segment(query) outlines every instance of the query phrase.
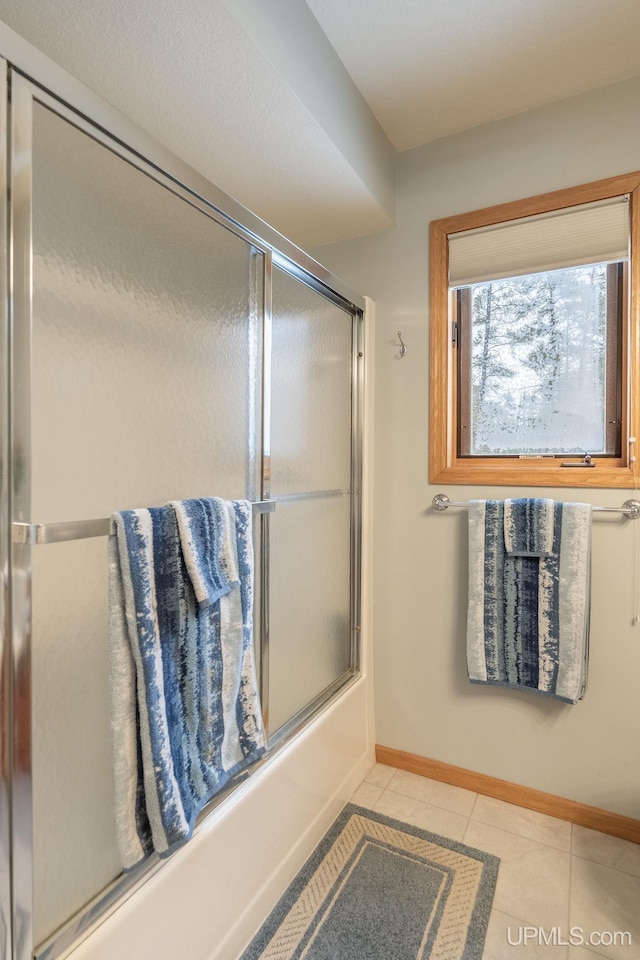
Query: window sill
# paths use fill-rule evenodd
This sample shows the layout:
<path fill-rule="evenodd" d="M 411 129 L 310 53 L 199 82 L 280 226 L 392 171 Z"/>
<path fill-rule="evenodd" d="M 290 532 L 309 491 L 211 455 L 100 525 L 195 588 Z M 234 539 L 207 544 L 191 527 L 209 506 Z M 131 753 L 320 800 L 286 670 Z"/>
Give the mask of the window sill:
<path fill-rule="evenodd" d="M 634 488 L 634 473 L 630 466 L 620 461 L 596 461 L 596 466 L 592 468 L 577 467 L 568 468 L 560 466 L 560 459 L 551 465 L 548 459 L 536 461 L 530 460 L 496 461 L 492 459 L 455 459 L 449 465 L 441 466 L 434 464 L 430 471 L 430 484 L 444 483 L 449 484 L 560 487 L 611 488 Z"/>

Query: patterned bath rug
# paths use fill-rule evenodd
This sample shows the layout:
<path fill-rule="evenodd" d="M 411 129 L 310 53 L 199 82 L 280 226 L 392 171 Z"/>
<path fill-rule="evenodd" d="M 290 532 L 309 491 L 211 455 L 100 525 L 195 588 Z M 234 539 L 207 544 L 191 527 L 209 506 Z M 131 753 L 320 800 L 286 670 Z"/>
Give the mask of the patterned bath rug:
<path fill-rule="evenodd" d="M 347 805 L 276 906 L 239 960 L 481 960 L 499 864 L 498 857 L 351 804 Z"/>

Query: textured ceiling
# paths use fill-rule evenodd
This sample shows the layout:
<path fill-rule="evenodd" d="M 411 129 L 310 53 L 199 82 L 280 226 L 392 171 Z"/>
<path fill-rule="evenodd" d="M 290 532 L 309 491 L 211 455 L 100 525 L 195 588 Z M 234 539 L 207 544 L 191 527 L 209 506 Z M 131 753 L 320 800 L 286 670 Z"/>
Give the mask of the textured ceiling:
<path fill-rule="evenodd" d="M 386 188 L 378 171 L 370 177 L 343 133 L 349 123 L 372 142 L 401 151 L 462 130 L 640 73 L 640 0 L 306 0 L 250 0 L 0 0 L 0 20 L 103 97 L 222 189 L 306 249 L 337 239 L 387 228 L 393 223 L 393 210 L 383 196 L 393 193 L 393 163 L 386 165 Z M 340 56 L 355 94 L 348 111 L 340 97 L 327 94 L 334 119 L 297 65 L 292 72 L 285 45 L 260 41 L 266 12 L 286 37 L 290 52 L 303 51 L 302 40 L 326 47 L 324 59 L 307 56 L 309 74 Z M 305 37 L 299 35 L 301 11 L 307 17 Z M 317 81 L 318 92 L 326 85 L 327 73 Z"/>
<path fill-rule="evenodd" d="M 93 90 L 223 190 L 299 245 L 307 248 L 341 237 L 390 227 L 391 219 L 372 198 L 359 176 L 274 66 L 259 51 L 221 0 L 134 0 L 0 0 L 0 20 Z"/>
<path fill-rule="evenodd" d="M 341 0 L 307 0 L 308 4 L 389 138 L 398 152 L 471 127 L 569 97 L 640 73 L 640 0 Z"/>

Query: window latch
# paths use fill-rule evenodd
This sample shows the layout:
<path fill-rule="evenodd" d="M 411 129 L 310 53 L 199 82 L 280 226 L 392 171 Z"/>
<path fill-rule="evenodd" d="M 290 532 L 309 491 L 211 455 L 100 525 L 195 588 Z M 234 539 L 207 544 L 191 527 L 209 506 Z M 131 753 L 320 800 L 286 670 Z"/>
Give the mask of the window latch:
<path fill-rule="evenodd" d="M 585 468 L 595 468 L 596 464 L 594 463 L 591 455 L 585 452 L 583 460 L 580 462 L 563 462 L 559 465 L 562 467 Z"/>
<path fill-rule="evenodd" d="M 457 348 L 459 346 L 460 320 L 452 321 L 452 329 L 451 333 L 452 341 L 453 346 Z"/>

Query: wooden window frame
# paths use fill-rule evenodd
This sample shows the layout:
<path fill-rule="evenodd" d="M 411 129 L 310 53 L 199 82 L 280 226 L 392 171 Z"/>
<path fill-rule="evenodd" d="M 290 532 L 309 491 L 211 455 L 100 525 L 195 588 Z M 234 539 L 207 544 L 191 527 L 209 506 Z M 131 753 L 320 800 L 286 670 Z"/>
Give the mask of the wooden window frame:
<path fill-rule="evenodd" d="M 637 434 L 640 424 L 640 258 L 635 242 L 640 225 L 640 171 L 434 221 L 430 225 L 430 453 L 429 479 L 431 483 L 611 488 L 635 486 L 632 456 L 637 456 L 636 445 L 629 443 L 629 437 Z M 630 206 L 630 255 L 627 290 L 629 309 L 624 311 L 626 319 L 623 323 L 621 376 L 622 392 L 621 457 L 598 457 L 594 468 L 562 468 L 560 462 L 579 461 L 579 457 L 533 460 L 508 457 L 459 457 L 457 450 L 457 366 L 453 349 L 452 320 L 454 313 L 448 281 L 448 238 L 451 234 L 622 195 L 628 193 Z"/>

